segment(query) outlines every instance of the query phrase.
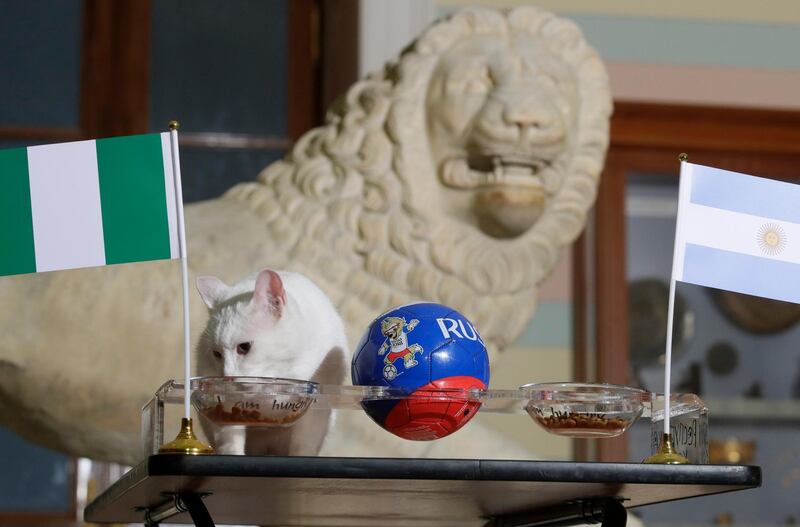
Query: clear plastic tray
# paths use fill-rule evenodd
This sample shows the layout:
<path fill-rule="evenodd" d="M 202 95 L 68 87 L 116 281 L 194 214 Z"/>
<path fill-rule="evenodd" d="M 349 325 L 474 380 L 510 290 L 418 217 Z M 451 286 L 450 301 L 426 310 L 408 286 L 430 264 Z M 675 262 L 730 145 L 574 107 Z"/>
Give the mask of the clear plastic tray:
<path fill-rule="evenodd" d="M 206 377 L 191 379 L 193 408 L 221 426 L 290 426 L 313 410 L 362 410 L 361 402 L 369 401 L 413 399 L 424 397 L 426 401 L 473 401 L 480 404 L 480 412 L 527 415 L 546 430 L 554 434 L 575 437 L 611 437 L 621 434 L 640 417 L 650 418 L 655 407 L 657 418 L 663 407 L 663 396 L 630 387 L 605 384 L 567 383 L 538 383 L 525 385 L 517 389 L 462 390 L 446 389 L 421 395 L 387 387 L 365 386 L 322 385 L 301 380 L 254 377 Z M 164 442 L 165 413 L 171 407 L 174 412 L 183 402 L 183 383 L 171 379 L 163 384 L 142 410 L 142 442 L 145 455 L 154 454 Z M 703 401 L 694 394 L 672 394 L 671 417 L 706 411 Z M 563 417 L 565 411 L 590 420 L 593 425 L 580 427 L 568 421 L 565 427 L 548 425 L 545 417 Z"/>

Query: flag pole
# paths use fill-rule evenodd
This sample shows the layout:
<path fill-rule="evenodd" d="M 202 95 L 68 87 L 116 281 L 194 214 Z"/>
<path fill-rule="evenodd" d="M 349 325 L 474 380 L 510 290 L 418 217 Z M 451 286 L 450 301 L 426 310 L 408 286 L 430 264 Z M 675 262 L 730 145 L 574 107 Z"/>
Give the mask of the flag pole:
<path fill-rule="evenodd" d="M 213 453 L 213 449 L 196 438 L 192 429 L 191 408 L 190 400 L 191 392 L 191 363 L 188 270 L 187 254 L 183 205 L 178 138 L 179 122 L 174 120 L 169 122 L 170 138 L 170 145 L 175 191 L 177 224 L 178 230 L 179 251 L 181 266 L 183 305 L 184 351 L 184 416 L 181 421 L 181 429 L 175 440 L 164 445 L 159 449 L 159 453 L 202 454 Z"/>
<path fill-rule="evenodd" d="M 664 393 L 664 428 L 659 451 L 646 459 L 644 463 L 657 464 L 687 464 L 689 460 L 675 451 L 671 433 L 670 419 L 671 405 L 671 377 L 672 345 L 675 291 L 676 287 L 676 260 L 675 256 L 678 246 L 677 232 L 680 225 L 680 206 L 676 223 L 676 235 L 672 271 L 670 281 L 668 304 L 666 343 Z M 678 156 L 682 166 L 688 159 L 688 154 L 682 153 Z"/>

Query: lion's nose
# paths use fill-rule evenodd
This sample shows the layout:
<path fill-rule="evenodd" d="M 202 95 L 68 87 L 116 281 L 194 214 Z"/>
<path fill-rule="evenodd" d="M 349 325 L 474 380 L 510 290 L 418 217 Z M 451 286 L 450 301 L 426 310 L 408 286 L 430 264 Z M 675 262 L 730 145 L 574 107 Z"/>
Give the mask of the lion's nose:
<path fill-rule="evenodd" d="M 553 118 L 548 112 L 525 105 L 507 105 L 503 111 L 503 119 L 509 124 L 515 125 L 524 128 L 538 128 L 545 129 L 553 126 Z"/>

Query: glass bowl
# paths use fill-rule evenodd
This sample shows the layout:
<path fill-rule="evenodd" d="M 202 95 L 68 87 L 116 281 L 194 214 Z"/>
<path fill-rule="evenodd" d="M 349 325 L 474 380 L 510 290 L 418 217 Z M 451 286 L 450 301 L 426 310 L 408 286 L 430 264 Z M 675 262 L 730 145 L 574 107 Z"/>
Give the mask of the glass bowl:
<path fill-rule="evenodd" d="M 218 426 L 271 427 L 287 427 L 292 425 L 303 416 L 314 402 L 319 391 L 319 383 L 302 380 L 262 377 L 205 377 L 197 380 L 196 386 L 191 395 L 192 404 L 199 414 Z"/>
<path fill-rule="evenodd" d="M 524 392 L 528 401 L 525 408 L 529 415 L 548 432 L 562 436 L 587 438 L 614 437 L 622 434 L 631 426 L 642 413 L 649 393 L 643 390 L 619 385 L 578 383 L 535 383 L 521 386 L 520 390 Z"/>

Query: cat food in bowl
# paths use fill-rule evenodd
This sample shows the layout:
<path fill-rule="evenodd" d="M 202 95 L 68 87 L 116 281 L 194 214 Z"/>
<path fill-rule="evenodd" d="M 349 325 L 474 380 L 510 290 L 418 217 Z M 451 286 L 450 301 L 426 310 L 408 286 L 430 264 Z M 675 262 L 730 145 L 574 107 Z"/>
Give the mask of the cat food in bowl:
<path fill-rule="evenodd" d="M 277 427 L 289 427 L 301 418 L 316 400 L 315 396 L 319 393 L 319 385 L 314 382 L 290 379 L 259 377 L 205 377 L 198 380 L 191 397 L 193 406 L 204 417 L 218 426 Z"/>
<path fill-rule="evenodd" d="M 525 408 L 529 415 L 548 432 L 561 436 L 589 438 L 594 437 L 612 437 L 620 435 L 626 431 L 642 413 L 648 392 L 630 387 L 606 384 L 564 383 L 541 383 L 525 385 L 519 388 L 524 391 L 528 400 Z"/>

